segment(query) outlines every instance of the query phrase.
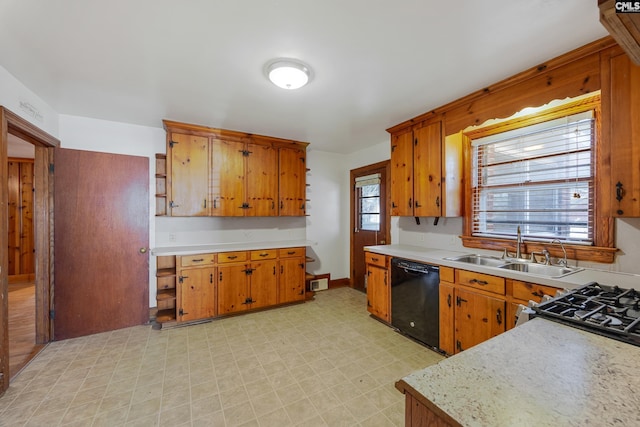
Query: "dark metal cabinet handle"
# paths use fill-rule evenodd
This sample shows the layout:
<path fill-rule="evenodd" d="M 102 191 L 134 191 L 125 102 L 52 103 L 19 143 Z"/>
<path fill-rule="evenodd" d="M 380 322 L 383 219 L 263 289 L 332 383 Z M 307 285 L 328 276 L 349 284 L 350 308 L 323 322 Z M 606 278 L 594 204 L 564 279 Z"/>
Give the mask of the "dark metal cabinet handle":
<path fill-rule="evenodd" d="M 468 301 L 458 296 L 457 298 L 456 296 L 456 304 L 457 306 L 461 306 L 461 303 L 464 302 L 468 302 Z"/>
<path fill-rule="evenodd" d="M 488 285 L 488 282 L 486 281 L 476 279 L 472 279 L 471 281 L 470 279 L 470 283 L 475 283 L 483 286 Z"/>
<path fill-rule="evenodd" d="M 258 255 L 261 257 L 265 257 L 270 255 L 267 253 L 262 253 Z"/>
<path fill-rule="evenodd" d="M 544 294 L 540 292 L 536 291 L 535 291 L 531 293 L 533 294 L 531 295 L 538 297 L 542 297 Z"/>
<path fill-rule="evenodd" d="M 210 277 L 210 282 L 212 285 L 213 281 L 213 275 L 211 272 Z"/>
<path fill-rule="evenodd" d="M 497 309 L 496 318 L 498 325 L 501 325 L 502 323 L 502 313 L 501 309 Z"/>
<path fill-rule="evenodd" d="M 438 197 L 440 196 L 436 197 L 436 202 L 435 200 L 436 207 L 438 207 L 439 209 L 440 205 L 440 197 Z"/>
<path fill-rule="evenodd" d="M 408 204 L 411 209 L 413 206 L 412 202 L 412 198 L 411 197 L 408 201 Z"/>
<path fill-rule="evenodd" d="M 623 199 L 624 195 L 624 190 L 623 185 L 619 180 L 616 184 L 616 200 L 619 202 Z"/>
<path fill-rule="evenodd" d="M 416 200 L 415 203 L 415 207 L 418 208 L 422 207 L 423 206 L 418 203 L 420 202 Z"/>
<path fill-rule="evenodd" d="M 231 260 L 238 258 L 238 256 L 234 256 L 236 255 L 232 256 L 228 256 L 227 258 Z"/>
<path fill-rule="evenodd" d="M 451 307 L 452 305 L 452 298 L 451 294 L 448 294 L 447 299 L 447 303 L 448 307 Z"/>
<path fill-rule="evenodd" d="M 205 260 L 202 258 L 198 259 L 193 259 L 190 261 L 195 262 L 202 262 Z"/>

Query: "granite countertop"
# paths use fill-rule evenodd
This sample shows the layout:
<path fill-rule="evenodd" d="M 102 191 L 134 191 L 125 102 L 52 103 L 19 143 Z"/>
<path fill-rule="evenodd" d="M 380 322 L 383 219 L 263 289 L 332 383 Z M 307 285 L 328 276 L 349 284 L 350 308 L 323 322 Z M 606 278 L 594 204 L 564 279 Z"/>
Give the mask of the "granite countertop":
<path fill-rule="evenodd" d="M 250 242 L 215 244 L 209 244 L 191 245 L 167 247 L 156 247 L 151 250 L 151 254 L 155 256 L 180 255 L 189 255 L 205 253 L 215 253 L 233 251 L 240 251 L 279 248 L 301 247 L 314 246 L 316 242 L 305 240 L 288 240 L 286 241 Z"/>
<path fill-rule="evenodd" d="M 540 318 L 536 318 L 507 332 L 434 365 L 413 373 L 399 381 L 395 386 L 401 391 L 410 393 L 430 409 L 443 412 L 463 426 L 523 426 L 640 426 L 640 347 Z"/>
<path fill-rule="evenodd" d="M 602 284 L 615 285 L 625 288 L 637 288 L 640 281 L 640 275 L 625 273 L 612 272 L 587 268 L 560 278 L 553 278 L 510 270 L 449 260 L 447 258 L 472 253 L 474 249 L 464 252 L 452 251 L 406 245 L 379 245 L 365 247 L 365 250 L 391 256 L 456 268 L 508 278 L 561 288 L 574 289 L 594 281 Z"/>

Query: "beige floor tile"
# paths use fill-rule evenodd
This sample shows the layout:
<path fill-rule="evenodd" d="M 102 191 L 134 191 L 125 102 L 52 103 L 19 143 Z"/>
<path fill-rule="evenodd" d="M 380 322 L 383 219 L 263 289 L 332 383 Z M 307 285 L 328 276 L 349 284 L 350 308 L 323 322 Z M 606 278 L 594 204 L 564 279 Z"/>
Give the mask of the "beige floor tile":
<path fill-rule="evenodd" d="M 74 425 L 195 426 L 341 426 L 388 426 L 404 424 L 404 398 L 394 387 L 395 381 L 412 371 L 442 360 L 442 356 L 411 341 L 368 316 L 365 294 L 347 288 L 318 293 L 312 302 L 217 320 L 203 324 L 158 331 L 143 326 L 51 343 L 23 370 L 0 400 L 0 426 Z"/>

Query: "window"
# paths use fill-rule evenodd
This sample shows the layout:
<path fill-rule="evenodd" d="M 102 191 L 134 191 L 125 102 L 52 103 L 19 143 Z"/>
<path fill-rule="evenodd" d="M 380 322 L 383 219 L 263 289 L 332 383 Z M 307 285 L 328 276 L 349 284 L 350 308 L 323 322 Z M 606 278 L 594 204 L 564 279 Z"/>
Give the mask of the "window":
<path fill-rule="evenodd" d="M 514 238 L 520 226 L 523 236 L 531 240 L 548 240 L 559 239 L 567 243 L 592 245 L 594 241 L 594 167 L 593 154 L 596 134 L 594 112 L 590 110 L 579 113 L 478 138 L 472 140 L 472 159 L 471 202 L 472 210 L 471 233 L 474 237 Z"/>
<path fill-rule="evenodd" d="M 357 227 L 359 230 L 374 231 L 380 231 L 380 174 L 375 174 L 355 178 L 356 192 L 356 209 Z"/>

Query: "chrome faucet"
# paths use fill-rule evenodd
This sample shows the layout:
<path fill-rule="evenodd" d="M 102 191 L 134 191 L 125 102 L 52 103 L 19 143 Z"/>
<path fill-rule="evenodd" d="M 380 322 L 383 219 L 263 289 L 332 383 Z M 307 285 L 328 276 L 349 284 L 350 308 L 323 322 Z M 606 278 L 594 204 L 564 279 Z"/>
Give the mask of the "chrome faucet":
<path fill-rule="evenodd" d="M 516 255 L 516 259 L 520 259 L 521 257 L 521 248 L 520 248 L 522 240 L 521 237 L 521 230 L 519 225 L 517 228 L 517 242 Z"/>
<path fill-rule="evenodd" d="M 563 259 L 558 261 L 558 265 L 565 266 L 563 267 L 568 267 L 567 256 L 567 254 L 564 246 L 562 242 L 558 239 L 555 239 L 551 241 L 552 244 L 557 242 L 558 243 L 561 245 L 561 248 L 563 252 Z"/>
<path fill-rule="evenodd" d="M 549 251 L 545 248 L 542 251 L 543 256 L 545 257 L 545 261 L 544 263 L 545 265 L 549 265 L 551 264 L 550 255 Z"/>

